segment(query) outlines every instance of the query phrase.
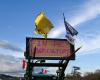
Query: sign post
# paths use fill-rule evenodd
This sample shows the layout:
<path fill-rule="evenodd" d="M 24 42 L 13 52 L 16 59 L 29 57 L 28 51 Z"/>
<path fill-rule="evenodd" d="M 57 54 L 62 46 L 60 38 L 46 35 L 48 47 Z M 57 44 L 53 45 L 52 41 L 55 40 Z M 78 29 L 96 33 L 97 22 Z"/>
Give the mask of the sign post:
<path fill-rule="evenodd" d="M 31 68 L 38 67 L 59 67 L 58 74 L 57 72 L 58 76 L 57 75 L 55 79 L 51 79 L 53 80 L 64 80 L 64 72 L 69 62 L 69 60 L 75 60 L 75 56 L 74 51 L 75 53 L 74 47 L 75 46 L 71 44 L 65 39 L 55 39 L 47 38 L 49 39 L 41 38 L 35 38 L 27 37 L 26 40 L 26 47 L 25 58 L 28 60 L 27 65 L 28 63 L 27 68 L 28 66 L 26 73 L 27 71 L 29 72 L 25 75 L 27 75 L 29 80 L 35 80 L 38 78 L 33 75 L 32 74 L 32 70 L 34 70 Z M 39 61 L 44 60 L 60 60 L 60 62 L 58 63 L 43 63 L 45 62 L 41 63 L 42 62 L 38 63 L 34 62 L 34 60 L 41 60 Z M 33 62 L 31 61 L 32 59 L 33 61 Z M 35 77 L 33 78 L 32 76 L 33 76 Z"/>
<path fill-rule="evenodd" d="M 75 60 L 75 53 L 81 48 L 78 48 L 75 52 L 74 45 L 74 41 L 73 36 L 77 35 L 78 33 L 65 19 L 65 17 L 63 13 L 64 18 L 64 22 L 66 30 L 66 39 L 57 39 L 47 38 L 47 35 L 49 32 L 53 27 L 52 23 L 45 17 L 44 13 L 40 13 L 36 18 L 35 23 L 35 31 L 39 34 L 43 35 L 46 38 L 37 38 L 27 37 L 26 40 L 26 50 L 25 54 L 24 54 L 27 61 L 27 65 L 25 77 L 25 80 L 46 80 L 44 79 L 53 80 L 64 80 L 64 72 L 70 60 Z M 58 67 L 57 76 L 51 75 L 41 75 L 37 74 L 39 75 L 32 74 L 32 71 L 34 67 Z M 47 63 L 43 62 L 47 60 L 59 60 L 59 62 L 57 63 L 52 63 L 54 62 L 50 63 L 46 62 Z M 36 62 L 40 61 L 40 63 L 38 63 Z"/>

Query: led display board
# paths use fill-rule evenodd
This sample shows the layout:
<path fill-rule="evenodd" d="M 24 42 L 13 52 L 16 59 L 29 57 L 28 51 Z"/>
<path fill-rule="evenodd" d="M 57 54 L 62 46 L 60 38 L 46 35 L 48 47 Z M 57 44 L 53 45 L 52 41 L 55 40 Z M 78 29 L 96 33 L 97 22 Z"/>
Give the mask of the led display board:
<path fill-rule="evenodd" d="M 36 58 L 50 58 L 55 59 L 53 58 L 58 59 L 66 59 L 72 55 L 74 51 L 74 46 L 69 43 L 66 39 L 52 39 L 48 38 L 50 39 L 46 38 L 48 39 L 42 38 L 26 38 L 26 54 L 31 57 Z"/>

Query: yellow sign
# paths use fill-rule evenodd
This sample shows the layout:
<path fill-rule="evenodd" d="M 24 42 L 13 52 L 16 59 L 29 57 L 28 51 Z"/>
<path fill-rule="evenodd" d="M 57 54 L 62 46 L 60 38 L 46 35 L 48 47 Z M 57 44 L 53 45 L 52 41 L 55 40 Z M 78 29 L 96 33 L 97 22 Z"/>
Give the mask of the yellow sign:
<path fill-rule="evenodd" d="M 49 32 L 53 27 L 52 23 L 46 18 L 43 12 L 42 12 L 36 17 L 35 22 L 35 30 L 37 33 L 43 35 L 46 39 L 47 37 L 47 35 Z"/>

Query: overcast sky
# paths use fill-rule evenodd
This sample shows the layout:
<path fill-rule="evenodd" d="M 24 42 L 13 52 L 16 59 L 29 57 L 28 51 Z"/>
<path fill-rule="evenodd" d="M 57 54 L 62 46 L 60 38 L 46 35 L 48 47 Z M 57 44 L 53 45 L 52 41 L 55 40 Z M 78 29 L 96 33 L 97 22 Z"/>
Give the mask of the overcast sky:
<path fill-rule="evenodd" d="M 79 33 L 76 37 L 76 42 L 75 46 L 76 48 L 80 46 L 82 46 L 82 48 L 76 55 L 76 60 L 69 63 L 68 68 L 66 71 L 67 74 L 67 70 L 69 74 L 71 72 L 72 66 L 77 66 L 81 67 L 81 70 L 82 72 L 93 71 L 97 69 L 100 69 L 100 45 L 99 46 L 100 38 L 100 0 L 1 0 L 0 3 L 0 60 L 0 73 L 5 72 L 16 72 L 16 73 L 21 70 L 21 63 L 19 59 L 24 58 L 23 53 L 25 51 L 26 39 L 27 36 L 36 37 L 42 37 L 42 36 L 34 34 L 34 20 L 38 13 L 39 13 L 42 11 L 44 12 L 46 16 L 50 19 L 54 26 L 54 27 L 51 31 L 48 36 L 50 38 L 65 38 L 65 33 L 66 35 L 65 28 L 63 21 L 63 12 L 65 13 L 66 19 L 74 28 L 76 28 Z M 14 69 L 15 67 L 16 71 Z M 54 70 L 52 69 L 51 69 L 52 71 Z M 10 63 L 9 65 L 7 64 Z M 12 66 L 14 67 L 9 67 Z M 17 60 L 17 64 L 16 62 Z"/>

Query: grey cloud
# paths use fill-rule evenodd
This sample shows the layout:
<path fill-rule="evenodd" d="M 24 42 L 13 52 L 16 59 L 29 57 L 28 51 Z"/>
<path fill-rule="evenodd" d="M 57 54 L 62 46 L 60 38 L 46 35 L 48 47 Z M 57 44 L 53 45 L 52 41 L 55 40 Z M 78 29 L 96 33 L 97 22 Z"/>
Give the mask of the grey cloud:
<path fill-rule="evenodd" d="M 0 54 L 0 74 L 7 74 L 13 76 L 24 76 L 25 71 L 22 70 L 22 60 L 24 59 L 20 58 L 16 58 L 10 55 L 6 55 Z M 41 69 L 45 69 L 49 71 L 50 75 L 52 73 L 53 75 L 56 71 L 55 72 L 56 68 L 52 68 L 40 67 L 35 67 L 34 69 L 36 70 L 33 72 L 37 73 L 41 71 Z"/>
<path fill-rule="evenodd" d="M 0 74 L 7 74 L 14 75 L 14 73 L 17 77 L 18 76 L 23 73 L 22 66 L 21 68 L 22 65 L 21 63 L 22 61 L 21 57 L 20 59 L 18 58 L 12 57 L 14 56 L 6 55 L 1 55 L 0 53 Z"/>
<path fill-rule="evenodd" d="M 24 51 L 20 48 L 14 45 L 13 45 L 10 43 L 6 41 L 2 40 L 0 40 L 0 48 L 7 49 L 13 51 L 22 52 Z"/>
<path fill-rule="evenodd" d="M 20 58 L 16 58 L 10 55 L 6 55 L 0 54 L 0 74 L 5 74 L 13 76 L 24 76 L 24 72 L 25 73 L 23 69 L 22 71 L 22 60 L 24 59 Z M 35 72 L 37 73 L 41 71 L 42 67 L 35 67 Z"/>

